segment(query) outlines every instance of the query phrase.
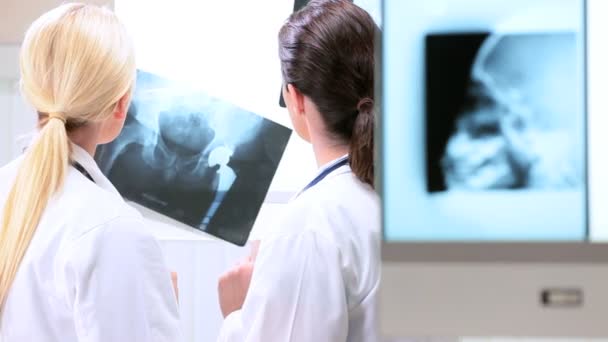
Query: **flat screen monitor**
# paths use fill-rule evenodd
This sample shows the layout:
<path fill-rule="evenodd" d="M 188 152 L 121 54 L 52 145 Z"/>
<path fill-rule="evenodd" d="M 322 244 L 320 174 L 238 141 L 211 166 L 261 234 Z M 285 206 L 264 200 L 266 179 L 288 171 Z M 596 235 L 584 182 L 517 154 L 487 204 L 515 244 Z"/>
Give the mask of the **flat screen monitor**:
<path fill-rule="evenodd" d="M 383 204 L 383 279 L 380 302 L 382 331 L 389 336 L 607 336 L 602 317 L 608 315 L 608 296 L 604 295 L 608 280 L 600 275 L 608 271 L 608 249 L 602 242 L 608 228 L 603 210 L 606 189 L 601 187 L 605 156 L 602 146 L 608 145 L 600 127 L 606 107 L 601 96 L 590 96 L 606 88 L 605 78 L 592 72 L 601 61 L 591 52 L 600 42 L 589 26 L 593 0 L 442 0 L 421 2 L 384 0 L 379 90 L 383 100 L 379 123 L 379 181 Z"/>

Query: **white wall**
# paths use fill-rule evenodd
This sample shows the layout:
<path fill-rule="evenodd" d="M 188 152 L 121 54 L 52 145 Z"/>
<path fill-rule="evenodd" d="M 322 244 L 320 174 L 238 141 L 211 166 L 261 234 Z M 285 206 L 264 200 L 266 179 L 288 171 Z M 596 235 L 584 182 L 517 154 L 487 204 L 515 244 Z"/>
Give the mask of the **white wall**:
<path fill-rule="evenodd" d="M 8 109 L 11 98 L 9 91 L 9 81 L 4 79 L 0 79 L 0 118 L 2 118 L 0 126 L 0 165 L 4 165 L 8 161 L 10 157 L 10 143 L 11 135 L 9 129 L 11 122 L 12 117 L 9 113 Z"/>
<path fill-rule="evenodd" d="M 26 105 L 19 94 L 18 83 L 16 79 L 5 79 L 0 78 L 0 156 L 0 166 L 4 165 L 19 155 L 27 143 L 31 138 L 31 136 L 35 130 L 36 122 L 36 115 L 33 109 Z"/>
<path fill-rule="evenodd" d="M 0 44 L 17 43 L 21 41 L 24 33 L 30 23 L 43 13 L 67 1 L 61 0 L 2 0 L 0 3 L 1 8 L 0 17 Z M 82 2 L 93 3 L 110 7 L 113 7 L 114 0 L 79 0 Z"/>
<path fill-rule="evenodd" d="M 11 159 L 12 155 L 12 141 L 14 140 L 13 127 L 14 117 L 13 113 L 14 85 L 19 74 L 18 63 L 18 46 L 14 45 L 0 45 L 0 135 L 0 165 L 3 165 Z"/>

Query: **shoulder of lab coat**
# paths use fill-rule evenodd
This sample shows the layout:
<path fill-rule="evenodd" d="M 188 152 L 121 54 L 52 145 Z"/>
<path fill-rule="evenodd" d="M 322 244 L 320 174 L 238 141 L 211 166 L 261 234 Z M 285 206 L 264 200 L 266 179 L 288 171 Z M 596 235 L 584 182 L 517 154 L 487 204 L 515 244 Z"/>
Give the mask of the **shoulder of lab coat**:
<path fill-rule="evenodd" d="M 375 319 L 369 317 L 369 312 L 356 313 L 362 302 L 373 300 L 379 279 L 379 202 L 373 190 L 359 183 L 346 167 L 343 171 L 332 174 L 316 186 L 303 193 L 290 205 L 285 218 L 280 225 L 262 240 L 250 288 L 242 310 L 229 315 L 224 322 L 219 341 L 346 341 L 350 334 L 349 327 L 353 314 L 362 316 L 361 323 L 369 333 L 363 340 L 374 341 Z"/>
<path fill-rule="evenodd" d="M 63 289 L 66 299 L 65 308 L 73 314 L 76 333 L 79 341 L 93 342 L 110 341 L 149 341 L 168 342 L 181 341 L 178 308 L 169 273 L 158 243 L 146 230 L 141 215 L 133 208 L 127 205 L 90 158 L 82 161 L 89 172 L 93 174 L 96 184 L 90 181 L 74 168 L 70 168 L 63 189 L 50 200 L 22 264 L 26 264 L 31 260 L 45 261 L 37 247 L 43 247 L 51 241 L 61 246 L 48 266 L 57 269 L 62 276 L 56 277 L 54 288 Z M 21 160 L 20 158 L 0 169 L 0 203 L 4 203 L 10 186 L 13 182 Z"/>

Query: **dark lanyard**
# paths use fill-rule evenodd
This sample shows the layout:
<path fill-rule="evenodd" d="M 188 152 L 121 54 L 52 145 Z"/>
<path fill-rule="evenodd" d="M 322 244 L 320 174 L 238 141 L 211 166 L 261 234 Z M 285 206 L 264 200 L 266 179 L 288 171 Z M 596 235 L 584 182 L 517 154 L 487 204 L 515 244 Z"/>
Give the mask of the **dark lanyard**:
<path fill-rule="evenodd" d="M 94 183 L 95 183 L 94 179 L 92 177 L 80 163 L 74 161 L 72 164 L 72 166 L 84 176 Z"/>
<path fill-rule="evenodd" d="M 92 177 L 86 169 L 79 163 L 75 161 L 73 161 L 72 164 L 72 166 L 84 176 L 94 183 L 96 183 Z M 24 153 L 27 149 L 27 147 L 26 146 L 23 150 Z"/>
<path fill-rule="evenodd" d="M 315 186 L 333 172 L 343 166 L 348 165 L 349 161 L 347 157 L 346 157 L 335 164 L 329 167 L 322 172 L 307 185 L 302 191 L 303 192 Z"/>

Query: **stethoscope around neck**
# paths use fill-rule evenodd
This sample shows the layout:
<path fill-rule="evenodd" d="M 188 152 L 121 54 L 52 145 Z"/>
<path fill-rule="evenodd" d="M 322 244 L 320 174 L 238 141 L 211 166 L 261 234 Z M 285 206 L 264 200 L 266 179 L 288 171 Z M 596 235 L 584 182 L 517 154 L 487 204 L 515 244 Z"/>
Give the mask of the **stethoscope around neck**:
<path fill-rule="evenodd" d="M 337 162 L 324 170 L 307 185 L 301 192 L 302 193 L 311 188 L 315 186 L 336 170 L 344 166 L 348 165 L 349 161 L 348 156 L 345 156 L 337 161 Z"/>

